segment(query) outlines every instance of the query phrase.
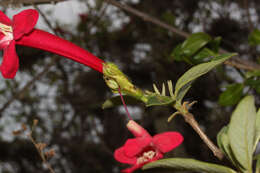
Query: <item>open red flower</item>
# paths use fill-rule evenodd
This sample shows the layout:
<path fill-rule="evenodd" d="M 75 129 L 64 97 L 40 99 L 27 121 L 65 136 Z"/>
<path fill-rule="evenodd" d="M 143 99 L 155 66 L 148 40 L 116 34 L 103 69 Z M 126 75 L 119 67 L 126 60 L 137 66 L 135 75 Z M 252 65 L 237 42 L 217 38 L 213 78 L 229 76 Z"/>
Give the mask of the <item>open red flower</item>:
<path fill-rule="evenodd" d="M 135 138 L 127 140 L 125 144 L 114 152 L 114 156 L 117 161 L 128 164 L 132 165 L 132 167 L 122 170 L 122 172 L 130 173 L 140 168 L 145 164 L 159 159 L 163 158 L 163 154 L 170 151 L 175 148 L 182 143 L 183 137 L 180 133 L 176 132 L 166 132 L 158 134 L 152 137 L 146 130 L 134 121 L 130 120 L 127 125 L 127 128 L 131 131 Z"/>
<path fill-rule="evenodd" d="M 17 71 L 19 66 L 19 62 L 18 57 L 16 53 L 15 46 L 16 44 L 40 49 L 55 53 L 59 55 L 64 56 L 78 62 L 90 67 L 102 73 L 103 71 L 103 65 L 104 61 L 98 58 L 87 51 L 68 41 L 47 32 L 34 28 L 37 22 L 38 18 L 38 11 L 30 9 L 29 10 L 25 10 L 19 13 L 13 17 L 13 21 L 10 20 L 4 13 L 0 11 L 0 48 L 4 51 L 2 63 L 0 67 L 0 70 L 5 78 L 13 78 Z"/>
<path fill-rule="evenodd" d="M 19 66 L 19 62 L 18 57 L 16 53 L 15 48 L 16 41 L 26 34 L 30 33 L 37 22 L 38 18 L 38 13 L 34 10 L 25 10 L 18 14 L 13 17 L 13 21 L 10 20 L 4 13 L 0 11 L 0 49 L 3 49 L 4 53 L 3 54 L 3 60 L 0 69 L 2 73 L 5 78 L 13 78 L 15 75 L 17 71 Z"/>

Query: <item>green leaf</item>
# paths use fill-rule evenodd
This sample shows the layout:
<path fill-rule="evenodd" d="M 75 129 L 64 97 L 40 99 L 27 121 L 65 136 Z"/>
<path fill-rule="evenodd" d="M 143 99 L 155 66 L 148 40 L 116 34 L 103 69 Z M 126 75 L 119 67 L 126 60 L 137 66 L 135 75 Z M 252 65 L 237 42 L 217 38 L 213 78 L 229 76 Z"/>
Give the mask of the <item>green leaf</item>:
<path fill-rule="evenodd" d="M 198 64 L 203 62 L 203 60 L 212 56 L 216 56 L 216 53 L 215 53 L 211 50 L 207 48 L 203 48 L 202 50 L 198 52 L 195 56 L 191 58 L 191 60 L 194 64 Z"/>
<path fill-rule="evenodd" d="M 260 95 L 260 79 L 255 79 L 249 78 L 251 79 L 247 79 L 245 82 L 245 84 L 255 89 L 257 93 L 259 93 Z"/>
<path fill-rule="evenodd" d="M 256 163 L 256 168 L 255 173 L 260 173 L 260 157 L 258 156 Z"/>
<path fill-rule="evenodd" d="M 117 106 L 122 105 L 122 102 L 120 96 L 117 96 L 113 97 L 109 99 L 106 100 L 102 105 L 102 109 L 112 108 L 113 107 Z M 124 99 L 127 104 L 130 105 L 134 105 L 140 103 L 137 99 L 133 98 L 134 97 L 124 95 Z"/>
<path fill-rule="evenodd" d="M 183 51 L 184 55 L 188 56 L 188 57 L 193 55 L 199 50 L 203 47 L 209 42 L 211 41 L 211 37 L 208 34 L 200 32 L 201 33 L 197 33 L 190 35 L 192 36 L 189 36 L 187 40 L 185 40 L 181 47 L 182 51 Z"/>
<path fill-rule="evenodd" d="M 226 106 L 233 105 L 237 103 L 238 103 L 241 98 L 243 94 L 244 85 L 242 84 L 234 84 L 227 86 L 227 89 L 222 93 L 221 94 L 218 101 L 220 105 Z"/>
<path fill-rule="evenodd" d="M 248 71 L 246 74 L 247 79 L 248 78 L 255 77 L 260 77 L 260 70 L 256 70 L 252 71 Z"/>
<path fill-rule="evenodd" d="M 174 95 L 177 101 L 180 102 L 186 93 L 189 89 L 192 82 L 199 77 L 205 74 L 217 66 L 236 54 L 225 54 L 218 56 L 213 60 L 209 62 L 200 64 L 193 67 L 183 74 L 178 80 L 175 87 L 175 91 Z"/>
<path fill-rule="evenodd" d="M 217 137 L 217 142 L 219 147 L 223 152 L 228 159 L 232 162 L 232 164 L 240 170 L 242 171 L 244 170 L 242 166 L 239 163 L 234 156 L 234 154 L 230 146 L 230 144 L 228 136 L 228 126 L 224 126 L 218 134 Z"/>
<path fill-rule="evenodd" d="M 146 97 L 149 100 L 146 103 L 146 105 L 147 107 L 152 106 L 163 105 L 167 105 L 172 103 L 176 100 L 172 98 L 171 97 L 159 95 L 154 93 L 152 93 Z"/>
<path fill-rule="evenodd" d="M 260 30 L 256 29 L 251 33 L 250 34 L 248 39 L 250 44 L 252 45 L 256 45 L 260 44 Z"/>
<path fill-rule="evenodd" d="M 193 81 L 190 81 L 190 82 L 184 85 L 179 91 L 178 95 L 174 95 L 174 97 L 175 97 L 177 102 L 181 103 L 182 100 L 188 91 L 191 87 L 191 85 Z"/>
<path fill-rule="evenodd" d="M 184 55 L 181 53 L 183 53 L 181 48 L 181 44 L 180 44 L 176 46 L 173 50 L 171 54 L 171 58 L 176 61 L 182 61 L 184 59 Z"/>
<path fill-rule="evenodd" d="M 256 113 L 256 109 L 254 103 L 254 97 L 252 96 L 245 96 L 240 102 L 233 113 L 232 114 L 229 126 L 228 132 L 228 136 L 230 143 L 231 148 L 237 161 L 242 165 L 244 169 L 248 170 L 250 172 L 252 169 L 252 159 L 253 151 L 254 139 L 255 127 Z"/>
<path fill-rule="evenodd" d="M 260 108 L 259 108 L 257 113 L 256 116 L 256 120 L 255 124 L 256 124 L 255 130 L 254 145 L 253 151 L 255 151 L 257 145 L 260 139 Z"/>
<path fill-rule="evenodd" d="M 189 37 L 181 44 L 175 47 L 171 54 L 171 58 L 172 56 L 174 60 L 179 61 L 185 61 L 190 64 L 195 64 L 197 63 L 202 61 L 198 59 L 204 59 L 205 57 L 205 56 L 201 55 L 206 53 L 205 50 L 199 55 L 196 57 L 194 57 L 198 60 L 193 60 L 192 56 L 194 55 L 208 43 L 212 40 L 210 36 L 208 34 L 199 32 L 201 33 L 197 33 L 193 34 Z"/>
<path fill-rule="evenodd" d="M 230 157 L 228 146 L 229 146 L 229 140 L 227 134 L 228 127 L 226 126 L 224 126 L 220 131 L 217 136 L 217 142 L 219 147 L 223 152 L 224 154 L 225 152 L 226 157 L 230 159 L 232 162 L 232 157 Z"/>
<path fill-rule="evenodd" d="M 209 47 L 216 53 L 218 53 L 220 45 L 222 38 L 221 37 L 217 37 L 215 38 L 209 43 Z"/>
<path fill-rule="evenodd" d="M 171 12 L 167 11 L 163 13 L 162 16 L 163 21 L 167 22 L 169 25 L 174 25 L 175 23 L 175 17 Z"/>
<path fill-rule="evenodd" d="M 204 162 L 193 159 L 179 158 L 171 158 L 169 159 L 164 159 L 153 162 L 150 163 L 143 166 L 143 169 L 147 169 L 156 168 L 166 168 L 175 170 L 192 171 L 199 172 L 218 173 L 237 173 L 233 169 L 220 165 Z"/>
<path fill-rule="evenodd" d="M 220 149 L 224 152 L 225 151 L 223 147 L 223 142 L 221 138 L 223 137 L 221 136 L 225 134 L 227 130 L 227 126 L 226 126 L 222 127 L 222 129 L 218 132 L 217 137 L 217 143 Z"/>

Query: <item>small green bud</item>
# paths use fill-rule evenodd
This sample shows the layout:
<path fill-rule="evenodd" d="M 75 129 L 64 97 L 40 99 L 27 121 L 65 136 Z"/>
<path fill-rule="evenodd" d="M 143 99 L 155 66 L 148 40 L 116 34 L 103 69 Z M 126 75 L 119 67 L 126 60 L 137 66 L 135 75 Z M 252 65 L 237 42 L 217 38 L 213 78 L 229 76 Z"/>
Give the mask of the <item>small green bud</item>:
<path fill-rule="evenodd" d="M 120 87 L 121 92 L 127 95 L 132 96 L 140 100 L 144 101 L 144 94 L 142 90 L 134 86 L 126 75 L 124 75 L 123 71 L 122 73 L 119 69 L 115 64 L 111 63 L 104 63 L 103 65 L 103 69 L 104 79 L 109 88 L 114 92 L 118 93 L 118 88 Z"/>

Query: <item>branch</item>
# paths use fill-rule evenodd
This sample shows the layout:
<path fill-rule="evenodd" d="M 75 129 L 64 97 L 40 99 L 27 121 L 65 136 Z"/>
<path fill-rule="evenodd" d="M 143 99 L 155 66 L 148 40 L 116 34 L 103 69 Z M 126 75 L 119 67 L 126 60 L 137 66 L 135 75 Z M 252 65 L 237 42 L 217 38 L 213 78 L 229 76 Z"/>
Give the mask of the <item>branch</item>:
<path fill-rule="evenodd" d="M 203 132 L 198 123 L 195 119 L 193 114 L 189 113 L 185 114 L 183 114 L 183 116 L 186 122 L 193 128 L 203 141 L 209 148 L 213 153 L 215 157 L 216 156 L 219 160 L 222 160 L 224 156 L 220 149 L 209 139 L 207 135 Z"/>
<path fill-rule="evenodd" d="M 26 91 L 38 80 L 48 72 L 49 70 L 59 59 L 60 58 L 57 57 L 53 58 L 51 62 L 45 66 L 45 68 L 39 73 L 30 81 L 19 91 L 15 94 L 14 95 L 13 97 L 4 104 L 0 110 L 0 119 L 3 115 L 3 113 L 6 108 L 14 101 L 17 99 L 21 98 Z"/>
<path fill-rule="evenodd" d="M 12 7 L 12 5 L 15 6 L 20 6 L 20 5 L 24 6 L 33 5 L 31 4 L 38 5 L 45 4 L 54 3 L 54 4 L 59 2 L 68 1 L 66 0 L 4 0 L 0 1 L 0 6 L 7 7 L 11 5 Z"/>
<path fill-rule="evenodd" d="M 143 19 L 143 20 L 154 24 L 170 31 L 185 38 L 189 37 L 190 35 L 189 33 L 182 31 L 174 27 L 155 18 L 147 14 L 133 8 L 125 4 L 122 4 L 114 0 L 105 0 L 106 2 L 115 6 L 126 11 Z M 236 56 L 237 57 L 233 57 L 232 60 L 228 60 L 224 63 L 227 65 L 235 67 L 241 69 L 253 71 L 251 70 L 260 70 L 260 65 L 257 64 L 253 62 L 244 60 Z M 225 50 L 223 49 L 220 49 L 220 52 L 223 53 L 229 53 Z"/>
<path fill-rule="evenodd" d="M 202 140 L 208 147 L 219 160 L 222 160 L 224 156 L 222 152 L 209 138 L 203 131 L 200 127 L 198 123 L 195 119 L 193 114 L 189 112 L 189 110 L 194 103 L 196 103 L 196 101 L 195 101 L 191 103 L 186 102 L 182 102 L 184 103 L 180 106 L 176 105 L 173 107 L 179 111 L 174 114 L 181 114 L 184 118 L 186 122 L 187 123 L 192 127 L 195 132 L 199 135 Z M 174 116 L 174 115 L 171 117 L 169 117 L 168 121 L 170 121 Z"/>

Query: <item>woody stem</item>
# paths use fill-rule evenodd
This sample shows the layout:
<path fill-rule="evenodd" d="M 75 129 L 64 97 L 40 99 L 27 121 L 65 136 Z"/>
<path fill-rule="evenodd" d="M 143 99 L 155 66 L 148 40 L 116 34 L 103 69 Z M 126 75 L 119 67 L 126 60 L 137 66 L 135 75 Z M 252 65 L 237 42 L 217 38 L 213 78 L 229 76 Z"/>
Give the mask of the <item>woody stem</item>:
<path fill-rule="evenodd" d="M 185 120 L 197 133 L 203 141 L 210 149 L 216 157 L 220 160 L 224 157 L 222 152 L 220 150 L 208 137 L 202 130 L 199 126 L 198 122 L 195 119 L 193 115 L 194 114 L 188 113 L 184 113 L 186 114 L 181 114 L 183 115 Z"/>

